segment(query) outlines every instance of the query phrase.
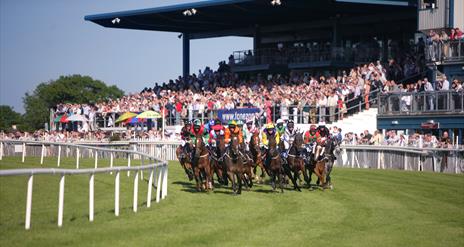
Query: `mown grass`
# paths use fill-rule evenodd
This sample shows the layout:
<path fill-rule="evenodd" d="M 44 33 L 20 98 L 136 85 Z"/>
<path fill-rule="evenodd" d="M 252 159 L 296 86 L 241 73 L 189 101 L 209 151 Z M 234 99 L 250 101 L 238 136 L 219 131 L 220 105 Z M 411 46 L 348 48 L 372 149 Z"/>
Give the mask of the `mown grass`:
<path fill-rule="evenodd" d="M 321 190 L 297 192 L 287 189 L 284 193 L 272 192 L 269 185 L 258 185 L 238 196 L 232 196 L 230 188 L 217 188 L 212 193 L 196 193 L 192 183 L 188 182 L 177 162 L 171 162 L 169 170 L 169 188 L 167 198 L 156 205 L 154 201 L 151 208 L 146 208 L 147 178 L 139 184 L 139 213 L 132 213 L 133 178 L 121 173 L 121 210 L 119 218 L 114 216 L 114 175 L 98 173 L 95 177 L 95 222 L 88 222 L 88 175 L 66 176 L 63 228 L 57 228 L 58 183 L 59 176 L 35 175 L 32 208 L 32 230 L 24 230 L 25 202 L 27 177 L 0 177 L 0 246 L 204 246 L 449 246 L 464 246 L 464 175 L 410 172 L 386 170 L 350 169 L 335 168 L 333 174 L 334 190 Z M 39 167 L 39 158 L 28 158 L 25 164 L 20 163 L 20 158 L 5 158 L 0 163 L 1 169 Z M 81 167 L 93 167 L 93 160 L 84 160 Z M 54 167 L 56 159 L 47 159 L 45 166 Z M 73 161 L 65 159 L 63 167 L 73 167 Z M 100 166 L 107 166 L 109 161 L 99 161 Z M 125 165 L 125 161 L 120 160 L 114 165 Z"/>

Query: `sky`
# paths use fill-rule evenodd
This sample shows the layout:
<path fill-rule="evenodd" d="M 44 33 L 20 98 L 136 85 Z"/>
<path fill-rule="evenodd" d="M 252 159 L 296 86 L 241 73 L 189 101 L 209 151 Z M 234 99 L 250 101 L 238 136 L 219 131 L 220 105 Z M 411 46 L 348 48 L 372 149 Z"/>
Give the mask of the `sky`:
<path fill-rule="evenodd" d="M 165 82 L 182 74 L 182 41 L 177 37 L 179 33 L 160 32 L 104 28 L 96 24 L 84 20 L 85 15 L 153 7 L 192 2 L 192 0 L 95 0 L 64 1 L 60 0 L 0 0 L 0 105 L 10 105 L 17 111 L 23 113 L 23 97 L 26 92 L 32 92 L 38 84 L 59 78 L 59 76 L 76 74 L 87 75 L 111 85 L 116 85 L 127 93 L 140 91 L 145 87 L 153 87 L 155 82 Z M 191 73 L 208 66 L 215 70 L 219 61 L 226 60 L 233 51 L 250 49 L 253 45 L 251 38 L 228 37 L 191 41 Z"/>

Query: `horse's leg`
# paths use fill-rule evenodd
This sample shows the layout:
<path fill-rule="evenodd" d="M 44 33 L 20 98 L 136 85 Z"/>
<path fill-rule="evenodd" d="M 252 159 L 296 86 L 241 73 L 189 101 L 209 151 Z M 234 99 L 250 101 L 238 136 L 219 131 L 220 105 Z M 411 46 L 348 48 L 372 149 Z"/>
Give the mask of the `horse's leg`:
<path fill-rule="evenodd" d="M 244 178 L 243 173 L 237 173 L 236 176 L 238 183 L 238 190 L 237 194 L 241 194 L 242 188 L 242 181 Z"/>
<path fill-rule="evenodd" d="M 237 192 L 237 186 L 235 176 L 235 174 L 231 172 L 229 172 L 229 176 L 230 180 L 231 180 L 233 193 L 236 194 Z"/>
<path fill-rule="evenodd" d="M 302 171 L 304 179 L 304 180 L 309 187 L 311 186 L 310 183 L 310 177 L 308 175 L 307 170 L 304 166 L 302 170 Z"/>
<path fill-rule="evenodd" d="M 196 183 L 196 190 L 199 191 L 200 191 L 200 172 L 198 168 L 194 168 L 194 176 Z"/>
<path fill-rule="evenodd" d="M 288 163 L 283 166 L 284 172 L 292 182 L 295 190 L 301 191 L 298 186 L 295 180 L 293 174 L 292 176 L 291 170 L 289 166 L 289 163 Z"/>
<path fill-rule="evenodd" d="M 278 177 L 281 191 L 282 194 L 284 192 L 283 187 L 283 174 L 282 170 L 280 170 L 278 176 L 280 177 Z"/>
<path fill-rule="evenodd" d="M 301 191 L 301 190 L 299 186 L 298 185 L 297 180 L 299 177 L 299 170 L 295 170 L 294 173 L 293 182 L 295 186 L 295 190 L 296 188 L 300 193 Z"/>
<path fill-rule="evenodd" d="M 274 192 L 276 188 L 276 174 L 275 176 L 274 171 L 270 170 L 269 173 L 270 171 L 271 185 L 272 188 Z"/>

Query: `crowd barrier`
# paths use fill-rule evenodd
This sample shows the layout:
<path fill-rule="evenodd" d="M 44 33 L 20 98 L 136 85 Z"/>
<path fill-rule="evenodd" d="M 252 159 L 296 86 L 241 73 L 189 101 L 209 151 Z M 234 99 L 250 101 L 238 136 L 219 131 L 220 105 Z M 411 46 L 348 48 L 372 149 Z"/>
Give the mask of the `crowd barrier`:
<path fill-rule="evenodd" d="M 461 147 L 448 149 L 438 148 L 428 148 L 406 147 L 379 145 L 341 145 L 337 150 L 336 154 L 337 158 L 334 166 L 358 168 L 391 169 L 454 173 L 464 173 L 464 149 Z M 132 159 L 140 159 L 141 155 L 148 155 L 157 159 L 169 161 L 177 161 L 176 148 L 182 143 L 179 141 L 163 141 L 122 141 L 107 143 L 109 142 L 82 142 L 75 146 L 96 147 L 115 150 L 132 150 Z M 32 143 L 28 147 L 28 154 L 39 157 L 42 153 L 42 145 L 39 143 Z M 45 146 L 44 155 L 56 155 L 56 148 L 47 149 L 47 147 L 53 147 L 54 143 L 49 146 Z M 10 156 L 16 155 L 17 156 L 22 155 L 21 151 L 14 153 L 11 146 L 8 148 L 4 148 L 4 152 L 8 152 Z M 76 153 L 76 149 L 68 149 L 62 153 L 73 157 Z M 91 151 L 79 151 L 87 157 L 95 157 L 95 153 Z M 103 158 L 108 158 L 108 154 L 99 155 Z M 119 154 L 118 158 L 125 157 Z"/>
<path fill-rule="evenodd" d="M 27 186 L 25 228 L 30 230 L 31 222 L 32 199 L 33 187 L 33 179 L 35 175 L 41 175 L 45 174 L 54 175 L 60 175 L 58 209 L 58 226 L 61 227 L 63 223 L 65 182 L 66 175 L 74 175 L 89 174 L 89 221 L 94 221 L 94 177 L 96 173 L 106 173 L 115 174 L 115 189 L 114 200 L 115 204 L 114 208 L 115 216 L 119 215 L 120 172 L 127 172 L 128 177 L 133 171 L 134 177 L 133 206 L 133 211 L 137 213 L 138 197 L 138 181 L 143 179 L 143 171 L 147 171 L 149 174 L 148 180 L 147 207 L 151 207 L 152 193 L 152 185 L 156 187 L 156 203 L 167 196 L 168 163 L 164 160 L 160 159 L 161 155 L 153 155 L 129 149 L 130 145 L 123 143 L 100 144 L 102 145 L 87 143 L 89 145 L 53 142 L 27 141 L 20 141 L 0 140 L 0 161 L 6 156 L 20 156 L 23 163 L 30 156 L 40 157 L 40 164 L 44 164 L 44 157 L 57 157 L 57 168 L 10 169 L 0 170 L 0 176 L 18 176 L 22 175 L 29 176 Z M 75 157 L 75 169 L 64 169 L 60 168 L 62 157 Z M 94 159 L 94 168 L 88 169 L 80 169 L 80 161 L 83 158 L 90 158 Z M 114 160 L 120 158 L 127 160 L 127 166 L 113 166 Z M 131 166 L 131 160 L 139 158 L 141 165 L 137 166 Z M 110 159 L 109 165 L 100 164 L 98 159 Z M 156 153 L 158 149 L 153 149 L 151 153 Z"/>

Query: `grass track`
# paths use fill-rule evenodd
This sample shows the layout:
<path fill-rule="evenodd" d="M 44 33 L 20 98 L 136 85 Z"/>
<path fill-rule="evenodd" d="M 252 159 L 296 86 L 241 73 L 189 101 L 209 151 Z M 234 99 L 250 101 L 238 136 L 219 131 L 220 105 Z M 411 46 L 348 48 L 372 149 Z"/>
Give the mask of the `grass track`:
<path fill-rule="evenodd" d="M 336 188 L 332 191 L 308 191 L 298 192 L 286 190 L 284 194 L 270 192 L 270 185 L 257 185 L 250 191 L 244 191 L 241 196 L 232 196 L 230 188 L 217 188 L 213 193 L 195 193 L 193 183 L 188 182 L 177 162 L 170 162 L 168 197 L 159 204 L 153 203 L 150 209 L 145 206 L 147 182 L 139 182 L 139 213 L 132 213 L 133 178 L 121 173 L 121 210 L 119 218 L 114 216 L 114 175 L 100 174 L 95 175 L 95 220 L 91 224 L 88 220 L 88 175 L 66 176 L 63 228 L 59 229 L 56 224 L 57 214 L 59 176 L 34 176 L 31 231 L 24 230 L 25 201 L 27 177 L 0 177 L 0 246 L 59 246 L 64 245 L 89 246 L 309 246 L 464 246 L 464 176 L 460 175 L 378 170 L 334 168 L 333 177 Z M 38 167 L 39 158 L 27 158 L 25 164 L 20 163 L 20 158 L 5 158 L 0 164 L 1 169 L 24 167 Z M 83 160 L 80 167 L 93 167 L 93 160 Z M 56 159 L 46 159 L 47 167 L 54 167 Z M 71 168 L 74 161 L 65 159 L 63 167 Z M 123 160 L 114 165 L 125 165 Z M 110 162 L 100 161 L 101 166 Z"/>

